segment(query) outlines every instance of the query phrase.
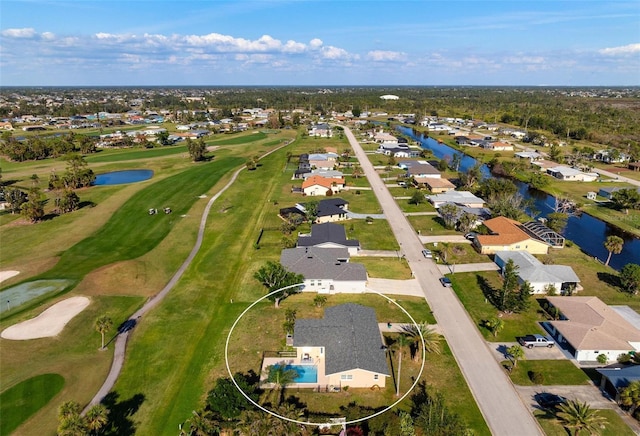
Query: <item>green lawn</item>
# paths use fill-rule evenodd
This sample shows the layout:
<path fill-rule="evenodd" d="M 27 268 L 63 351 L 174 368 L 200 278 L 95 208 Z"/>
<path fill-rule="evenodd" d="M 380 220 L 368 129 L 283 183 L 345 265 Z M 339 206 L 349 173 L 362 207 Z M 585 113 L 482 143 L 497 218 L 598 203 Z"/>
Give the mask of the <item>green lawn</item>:
<path fill-rule="evenodd" d="M 113 262 L 136 258 L 146 253 L 162 241 L 182 215 L 186 214 L 201 194 L 207 192 L 225 174 L 243 162 L 239 159 L 225 158 L 211 162 L 197 165 L 190 169 L 152 184 L 132 196 L 109 220 L 96 234 L 82 241 L 64 253 L 55 268 L 43 275 L 43 277 L 66 277 L 78 279 L 93 270 Z M 161 212 L 156 215 L 147 215 L 148 208 L 156 208 Z M 170 206 L 173 212 L 167 215 L 162 212 L 162 207 Z"/>
<path fill-rule="evenodd" d="M 518 385 L 529 386 L 535 385 L 528 376 L 530 371 L 538 372 L 544 374 L 544 381 L 543 385 L 582 385 L 591 383 L 589 377 L 581 370 L 574 365 L 571 361 L 565 360 L 520 360 L 510 373 L 510 377 L 514 384 Z M 509 361 L 502 361 L 503 365 L 512 363 Z"/>
<path fill-rule="evenodd" d="M 487 340 L 494 342 L 504 341 L 509 342 L 514 342 L 516 337 L 537 332 L 541 329 L 538 322 L 545 320 L 539 310 L 539 306 L 533 297 L 529 309 L 525 312 L 518 314 L 502 314 L 501 318 L 504 322 L 504 327 L 495 338 L 483 325 L 482 321 L 498 315 L 498 310 L 486 300 L 479 283 L 487 283 L 491 286 L 496 287 L 500 286 L 501 279 L 498 272 L 475 272 L 473 273 L 457 273 L 449 275 L 453 283 L 453 287 L 458 297 L 480 331 Z"/>
<path fill-rule="evenodd" d="M 412 216 L 406 217 L 416 232 L 420 230 L 420 234 L 425 236 L 434 235 L 459 235 L 460 233 L 452 229 L 446 229 L 443 224 L 442 219 L 438 216 L 433 216 L 430 215 L 426 216 Z M 398 200 L 401 202 L 405 200 Z"/>
<path fill-rule="evenodd" d="M 399 246 L 395 238 L 387 221 L 383 219 L 374 219 L 370 224 L 361 219 L 354 219 L 343 222 L 345 227 L 348 239 L 356 239 L 360 241 L 362 249 L 369 250 L 399 250 Z"/>
<path fill-rule="evenodd" d="M 606 424 L 599 434 L 602 436 L 633 436 L 635 433 L 631 430 L 614 410 L 606 409 L 599 409 L 598 414 L 606 418 Z M 535 411 L 534 415 L 547 436 L 566 436 L 569 432 L 561 425 L 559 421 L 554 415 L 547 412 Z M 587 432 L 581 432 L 578 436 L 587 436 Z"/>
<path fill-rule="evenodd" d="M 183 153 L 188 153 L 186 146 L 182 145 L 178 146 L 169 146 L 147 149 L 121 150 L 105 150 L 88 156 L 84 159 L 90 164 L 101 163 L 118 162 L 132 160 L 138 160 L 170 156 Z"/>
<path fill-rule="evenodd" d="M 412 278 L 411 270 L 405 259 L 391 258 L 369 257 L 352 257 L 350 261 L 352 263 L 359 263 L 365 265 L 369 277 L 403 280 L 407 280 Z"/>
<path fill-rule="evenodd" d="M 3 391 L 0 395 L 0 415 L 2 419 L 0 422 L 0 434 L 7 435 L 13 431 L 22 423 L 46 404 L 63 388 L 65 380 L 61 375 L 48 373 L 39 375 L 23 381 Z"/>

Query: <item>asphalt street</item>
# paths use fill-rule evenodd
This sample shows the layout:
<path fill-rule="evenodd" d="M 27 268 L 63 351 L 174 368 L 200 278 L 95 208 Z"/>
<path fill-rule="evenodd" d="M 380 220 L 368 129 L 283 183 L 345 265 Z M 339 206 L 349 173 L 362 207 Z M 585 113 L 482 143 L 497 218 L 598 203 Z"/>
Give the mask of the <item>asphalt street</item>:
<path fill-rule="evenodd" d="M 424 258 L 421 252 L 423 245 L 405 216 L 396 203 L 351 131 L 345 127 L 345 132 L 369 181 L 401 249 L 419 284 L 443 334 L 446 339 L 480 409 L 493 435 L 539 435 L 543 433 L 527 407 L 522 401 L 508 377 L 496 361 L 479 332 L 452 290 L 441 285 L 439 281 L 441 273 L 434 261 Z"/>

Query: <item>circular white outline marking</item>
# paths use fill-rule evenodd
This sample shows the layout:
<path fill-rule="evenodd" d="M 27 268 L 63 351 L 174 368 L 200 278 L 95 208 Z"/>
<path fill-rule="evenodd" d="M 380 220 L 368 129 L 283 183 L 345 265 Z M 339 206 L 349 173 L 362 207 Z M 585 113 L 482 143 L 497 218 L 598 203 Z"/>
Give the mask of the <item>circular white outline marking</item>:
<path fill-rule="evenodd" d="M 302 421 L 282 416 L 272 411 L 261 406 L 252 399 L 240 388 L 231 371 L 228 358 L 228 349 L 231 336 L 236 326 L 242 317 L 254 306 L 263 300 L 276 293 L 290 288 L 304 286 L 303 282 L 281 288 L 265 295 L 260 298 L 247 307 L 238 317 L 233 324 L 228 334 L 225 344 L 225 362 L 227 370 L 232 382 L 242 395 L 251 403 L 258 408 L 267 413 L 280 419 L 303 425 L 317 426 L 328 425 L 336 425 L 338 424 L 328 422 L 322 423 Z M 397 302 L 383 294 L 376 291 L 368 290 L 383 297 L 397 306 L 407 315 L 416 327 L 421 339 L 422 345 L 422 361 L 420 371 L 414 382 L 405 394 L 388 407 L 371 415 L 361 418 L 341 423 L 341 425 L 347 425 L 356 423 L 370 419 L 388 411 L 397 405 L 407 397 L 419 382 L 425 366 L 426 345 L 422 332 L 413 317 L 400 305 Z"/>

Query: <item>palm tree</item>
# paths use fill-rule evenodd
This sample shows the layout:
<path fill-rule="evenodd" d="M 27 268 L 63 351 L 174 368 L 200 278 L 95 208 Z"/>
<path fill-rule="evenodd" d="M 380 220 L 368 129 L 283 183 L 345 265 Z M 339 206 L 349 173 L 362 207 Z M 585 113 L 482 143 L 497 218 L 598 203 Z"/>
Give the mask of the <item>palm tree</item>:
<path fill-rule="evenodd" d="M 95 324 L 96 329 L 101 335 L 102 342 L 101 349 L 105 348 L 104 336 L 107 331 L 112 327 L 113 321 L 107 315 L 103 315 L 96 319 Z"/>
<path fill-rule="evenodd" d="M 108 422 L 108 416 L 109 410 L 102 404 L 98 404 L 93 406 L 89 409 L 85 415 L 86 426 L 91 432 L 96 432 L 103 428 Z"/>
<path fill-rule="evenodd" d="M 632 417 L 635 412 L 640 406 L 640 381 L 635 380 L 631 382 L 628 386 L 623 389 L 620 394 L 620 405 L 630 408 L 630 413 Z"/>
<path fill-rule="evenodd" d="M 425 351 L 428 353 L 441 354 L 441 335 L 432 328 L 425 322 L 418 324 L 408 324 L 401 327 L 406 334 L 413 342 L 413 344 L 416 348 L 413 358 L 416 362 L 419 357 L 419 352 L 422 348 L 421 333 L 425 346 Z"/>
<path fill-rule="evenodd" d="M 57 431 L 57 436 L 87 436 L 87 428 L 86 423 L 83 417 L 79 414 L 72 414 L 61 418 Z"/>
<path fill-rule="evenodd" d="M 508 355 L 512 357 L 514 365 L 512 366 L 516 367 L 517 365 L 518 360 L 523 359 L 525 358 L 525 354 L 523 348 L 519 345 L 515 345 L 510 347 L 509 347 L 507 351 Z"/>
<path fill-rule="evenodd" d="M 570 400 L 559 406 L 556 415 L 566 429 L 573 432 L 571 433 L 577 436 L 583 429 L 592 434 L 596 434 L 600 432 L 600 428 L 605 424 L 606 418 L 597 414 L 597 410 L 592 410 L 586 402 L 582 402 L 575 400 Z"/>
<path fill-rule="evenodd" d="M 400 396 L 400 387 L 401 367 L 403 350 L 411 345 L 414 342 L 407 336 L 403 334 L 399 335 L 394 344 L 394 346 L 398 352 L 398 372 L 397 383 L 396 396 Z"/>
<path fill-rule="evenodd" d="M 220 431 L 219 423 L 215 420 L 211 411 L 205 410 L 196 411 L 192 411 L 192 417 L 187 422 L 187 429 L 180 432 L 189 436 L 204 436 L 217 435 Z"/>
<path fill-rule="evenodd" d="M 58 418 L 61 420 L 66 417 L 80 414 L 81 410 L 80 406 L 77 402 L 73 401 L 66 401 L 59 406 L 58 411 Z"/>
<path fill-rule="evenodd" d="M 624 244 L 624 240 L 617 236 L 608 236 L 605 241 L 604 245 L 608 252 L 608 256 L 605 265 L 608 265 L 611 258 L 612 254 L 619 254 L 622 250 Z"/>
<path fill-rule="evenodd" d="M 280 397 L 279 404 L 281 404 L 284 397 L 284 393 L 286 386 L 294 382 L 297 377 L 299 377 L 299 373 L 293 369 L 287 369 L 285 362 L 281 362 L 274 365 L 269 365 L 265 370 L 267 374 L 266 379 L 262 382 L 263 384 L 270 383 L 274 384 L 274 391 L 280 391 Z"/>

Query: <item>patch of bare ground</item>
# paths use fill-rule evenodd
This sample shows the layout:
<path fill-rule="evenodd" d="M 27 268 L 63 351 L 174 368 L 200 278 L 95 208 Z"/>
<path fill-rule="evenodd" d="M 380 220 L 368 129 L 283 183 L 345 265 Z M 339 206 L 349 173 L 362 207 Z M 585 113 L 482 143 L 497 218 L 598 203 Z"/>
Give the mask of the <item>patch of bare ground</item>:
<path fill-rule="evenodd" d="M 108 295 L 113 296 L 117 295 L 138 296 L 148 297 L 156 294 L 164 285 L 166 281 L 154 270 L 152 270 L 146 262 L 138 260 L 130 260 L 106 266 L 90 273 L 84 278 L 76 288 L 76 292 L 86 295 Z"/>
<path fill-rule="evenodd" d="M 19 282 L 47 271 L 55 266 L 59 259 L 58 257 L 48 257 L 44 258 L 30 260 L 16 264 L 3 265 L 3 269 L 14 270 L 19 270 L 20 274 L 2 281 L 2 286 L 3 288 Z"/>

